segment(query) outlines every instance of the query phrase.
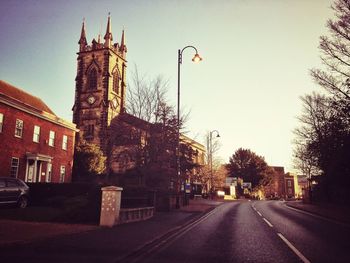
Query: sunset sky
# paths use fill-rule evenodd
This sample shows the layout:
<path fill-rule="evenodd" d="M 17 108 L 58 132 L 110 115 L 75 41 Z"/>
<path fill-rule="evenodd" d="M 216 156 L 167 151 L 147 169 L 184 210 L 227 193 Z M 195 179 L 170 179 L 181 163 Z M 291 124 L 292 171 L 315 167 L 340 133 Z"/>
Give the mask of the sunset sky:
<path fill-rule="evenodd" d="M 188 45 L 194 45 L 204 60 L 197 64 L 192 63 L 193 51 L 189 49 L 184 52 L 181 70 L 181 105 L 183 109 L 191 112 L 187 127 L 190 136 L 203 144 L 205 132 L 218 129 L 220 136 L 221 148 L 217 155 L 224 163 L 240 147 L 247 148 L 264 157 L 269 165 L 285 167 L 286 171 L 292 171 L 293 129 L 299 124 L 296 118 L 301 112 L 300 96 L 319 89 L 309 75 L 309 69 L 320 66 L 318 44 L 320 35 L 327 34 L 325 23 L 334 14 L 330 8 L 332 0 L 205 0 L 189 1 L 161 0 L 139 1 L 133 0 L 95 1 L 62 0 L 56 1 L 34 0 L 0 0 L 0 79 L 43 99 L 58 116 L 71 121 L 74 96 L 78 43 L 83 17 L 86 22 L 87 39 L 89 43 L 100 33 L 105 34 L 108 13 L 110 12 L 114 42 L 120 42 L 121 32 L 125 28 L 129 79 L 136 64 L 140 73 L 149 79 L 162 75 L 169 83 L 169 101 L 176 106 L 177 86 L 177 51 Z"/>

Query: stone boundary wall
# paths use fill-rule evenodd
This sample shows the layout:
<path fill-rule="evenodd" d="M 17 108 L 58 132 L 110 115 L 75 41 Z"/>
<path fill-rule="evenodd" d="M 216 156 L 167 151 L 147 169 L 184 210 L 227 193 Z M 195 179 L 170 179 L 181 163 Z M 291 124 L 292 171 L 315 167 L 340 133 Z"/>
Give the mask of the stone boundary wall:
<path fill-rule="evenodd" d="M 102 196 L 100 216 L 100 226 L 114 227 L 114 225 L 127 223 L 146 220 L 153 217 L 155 211 L 154 207 L 127 208 L 123 209 L 120 208 L 121 202 L 121 196 L 123 188 L 112 186 L 102 187 Z"/>
<path fill-rule="evenodd" d="M 154 216 L 155 208 L 153 207 L 142 207 L 140 208 L 136 208 L 120 209 L 118 224 L 121 224 L 133 222 L 146 220 Z"/>

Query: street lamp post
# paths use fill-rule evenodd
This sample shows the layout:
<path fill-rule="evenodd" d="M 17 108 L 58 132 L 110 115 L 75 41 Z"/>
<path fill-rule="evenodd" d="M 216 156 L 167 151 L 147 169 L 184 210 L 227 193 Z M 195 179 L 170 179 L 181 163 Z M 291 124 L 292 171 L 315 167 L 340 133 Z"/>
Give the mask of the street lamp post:
<path fill-rule="evenodd" d="M 210 164 L 210 180 L 211 185 L 210 188 L 211 195 L 212 197 L 213 185 L 213 167 L 212 169 L 213 161 L 213 156 L 212 137 L 213 133 L 214 133 L 218 134 L 216 136 L 217 138 L 220 137 L 219 132 L 216 130 L 214 130 L 209 133 L 209 144 Z"/>
<path fill-rule="evenodd" d="M 181 174 L 180 159 L 180 67 L 182 63 L 182 55 L 185 49 L 190 48 L 194 49 L 195 50 L 195 54 L 193 58 L 192 59 L 193 62 L 198 62 L 202 60 L 203 59 L 199 56 L 198 51 L 194 46 L 187 46 L 182 49 L 178 49 L 178 83 L 177 104 L 177 147 L 176 151 L 177 177 L 177 189 L 176 204 L 176 208 L 180 207 L 179 203 L 180 183 Z"/>

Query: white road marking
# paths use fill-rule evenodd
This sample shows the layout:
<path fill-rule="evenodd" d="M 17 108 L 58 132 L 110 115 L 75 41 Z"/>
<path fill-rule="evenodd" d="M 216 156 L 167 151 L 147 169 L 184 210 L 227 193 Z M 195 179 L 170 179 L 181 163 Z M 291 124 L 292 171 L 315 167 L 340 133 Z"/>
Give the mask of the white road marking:
<path fill-rule="evenodd" d="M 260 214 L 258 215 L 262 217 L 262 215 L 258 210 L 257 213 Z"/>
<path fill-rule="evenodd" d="M 303 254 L 288 241 L 281 233 L 277 233 L 277 234 L 288 246 L 304 263 L 311 263 Z"/>
<path fill-rule="evenodd" d="M 273 226 L 267 219 L 263 218 L 263 219 L 270 227 L 274 227 Z"/>

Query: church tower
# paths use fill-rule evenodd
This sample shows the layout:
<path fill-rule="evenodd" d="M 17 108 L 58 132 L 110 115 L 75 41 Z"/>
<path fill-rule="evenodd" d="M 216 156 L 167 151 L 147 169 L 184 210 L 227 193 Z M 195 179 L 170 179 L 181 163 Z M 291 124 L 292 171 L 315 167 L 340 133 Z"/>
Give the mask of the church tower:
<path fill-rule="evenodd" d="M 111 19 L 109 15 L 108 17 L 106 32 L 104 36 L 104 43 L 101 42 L 101 36 L 98 34 L 98 40 L 93 39 L 91 45 L 88 45 L 86 37 L 85 21 L 83 21 L 79 43 L 79 50 L 77 60 L 77 69 L 75 93 L 75 100 L 73 108 L 73 121 L 80 130 L 77 140 L 78 142 L 82 140 L 99 145 L 105 153 L 107 148 L 108 130 L 112 119 L 124 111 L 125 105 L 125 94 L 126 80 L 125 76 L 126 66 L 126 50 L 124 30 L 122 32 L 120 43 L 113 43 L 113 37 L 111 29 Z"/>

